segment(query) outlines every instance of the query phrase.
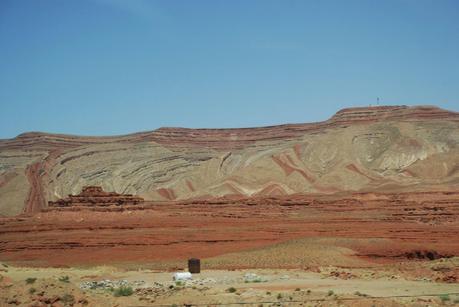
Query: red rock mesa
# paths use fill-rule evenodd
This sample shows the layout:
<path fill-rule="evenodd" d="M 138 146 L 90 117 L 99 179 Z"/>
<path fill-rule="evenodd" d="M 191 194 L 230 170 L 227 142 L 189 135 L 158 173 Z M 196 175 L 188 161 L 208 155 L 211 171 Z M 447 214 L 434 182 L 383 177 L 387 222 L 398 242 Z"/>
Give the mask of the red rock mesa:
<path fill-rule="evenodd" d="M 143 198 L 129 194 L 120 194 L 113 192 L 107 192 L 103 191 L 102 187 L 96 186 L 87 186 L 83 188 L 81 193 L 77 195 L 70 195 L 66 198 L 55 201 L 49 201 L 48 204 L 49 207 L 59 207 L 82 206 L 93 206 L 95 205 L 100 206 L 123 205 L 135 205 L 143 202 L 145 200 Z"/>

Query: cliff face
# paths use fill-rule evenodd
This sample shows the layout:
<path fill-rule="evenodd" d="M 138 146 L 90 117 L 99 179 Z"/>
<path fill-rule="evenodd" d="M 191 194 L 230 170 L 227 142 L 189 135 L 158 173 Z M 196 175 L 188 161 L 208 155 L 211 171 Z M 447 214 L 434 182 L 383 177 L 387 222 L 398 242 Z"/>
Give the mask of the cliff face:
<path fill-rule="evenodd" d="M 113 137 L 85 137 L 39 133 L 25 133 L 13 139 L 0 141 L 0 214 L 7 215 L 37 211 L 44 207 L 48 200 L 55 200 L 80 191 L 83 186 L 100 184 L 105 190 L 139 195 L 148 200 L 179 200 L 191 198 L 234 196 L 284 195 L 298 193 L 332 193 L 346 191 L 388 191 L 434 189 L 456 189 L 459 185 L 459 114 L 434 107 L 382 107 L 343 109 L 325 122 L 239 129 L 201 129 L 163 128 L 153 131 Z"/>

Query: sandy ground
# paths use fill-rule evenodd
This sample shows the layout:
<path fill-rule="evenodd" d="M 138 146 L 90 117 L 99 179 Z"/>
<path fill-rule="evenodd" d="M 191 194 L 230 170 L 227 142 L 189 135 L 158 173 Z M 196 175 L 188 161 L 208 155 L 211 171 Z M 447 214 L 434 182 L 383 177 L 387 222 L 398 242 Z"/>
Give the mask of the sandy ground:
<path fill-rule="evenodd" d="M 179 285 L 172 280 L 172 272 L 164 272 L 145 269 L 137 270 L 129 270 L 108 266 L 85 268 L 38 268 L 16 267 L 0 263 L 2 280 L 0 284 L 0 306 L 141 306 L 198 304 L 207 305 L 242 303 L 249 303 L 255 306 L 394 306 L 418 306 L 455 305 L 459 304 L 459 293 L 458 283 L 435 282 L 426 278 L 406 278 L 388 270 L 358 269 L 347 269 L 330 266 L 317 268 L 315 272 L 296 269 L 218 270 L 204 270 L 199 274 L 193 274 L 193 280 Z M 85 282 L 98 281 L 103 280 L 125 280 L 135 290 L 132 295 L 124 297 L 116 297 L 110 289 L 99 288 L 91 289 L 80 289 Z M 444 261 L 435 261 L 437 267 L 440 263 L 445 267 L 455 267 L 459 259 Z M 427 263 L 417 263 L 421 267 Z"/>

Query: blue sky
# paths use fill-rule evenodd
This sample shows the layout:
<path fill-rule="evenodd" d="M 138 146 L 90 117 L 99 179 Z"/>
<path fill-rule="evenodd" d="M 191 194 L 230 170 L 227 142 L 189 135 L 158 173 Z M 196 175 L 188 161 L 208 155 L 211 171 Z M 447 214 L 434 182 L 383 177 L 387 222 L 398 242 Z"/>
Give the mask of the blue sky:
<path fill-rule="evenodd" d="M 26 131 L 39 131 L 88 135 L 109 135 L 156 129 L 163 126 L 200 127 L 243 127 L 326 120 L 342 107 L 375 105 L 376 97 L 381 97 L 381 104 L 433 104 L 459 112 L 459 1 L 426 0 L 342 1 L 283 1 L 253 0 L 210 1 L 72 0 L 66 1 L 0 0 L 0 138 L 9 138 Z"/>

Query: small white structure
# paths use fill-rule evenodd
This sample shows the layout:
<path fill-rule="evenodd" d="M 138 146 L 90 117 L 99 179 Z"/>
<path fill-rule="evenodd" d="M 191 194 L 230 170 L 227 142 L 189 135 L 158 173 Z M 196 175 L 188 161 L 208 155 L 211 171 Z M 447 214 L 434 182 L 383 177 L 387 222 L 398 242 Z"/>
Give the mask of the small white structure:
<path fill-rule="evenodd" d="M 189 272 L 176 272 L 175 274 L 174 272 L 173 279 L 175 281 L 180 281 L 191 280 L 192 278 L 192 274 Z"/>

